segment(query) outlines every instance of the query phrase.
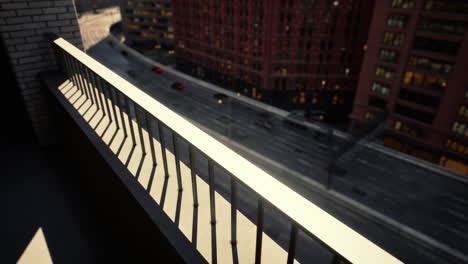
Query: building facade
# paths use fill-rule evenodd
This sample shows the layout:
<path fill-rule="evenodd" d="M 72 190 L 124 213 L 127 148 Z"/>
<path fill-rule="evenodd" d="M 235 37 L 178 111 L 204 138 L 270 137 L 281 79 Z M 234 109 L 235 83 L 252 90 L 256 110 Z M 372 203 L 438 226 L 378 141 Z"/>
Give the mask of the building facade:
<path fill-rule="evenodd" d="M 127 42 L 131 45 L 136 45 L 147 48 L 161 49 L 174 54 L 173 41 L 174 35 L 171 23 L 172 13 L 169 0 L 126 0 L 121 2 L 121 11 L 123 32 Z"/>
<path fill-rule="evenodd" d="M 330 118 L 346 117 L 351 110 L 353 97 L 363 58 L 363 47 L 367 40 L 368 29 L 374 0 L 352 0 L 331 1 L 325 0 L 253 0 L 232 1 L 228 0 L 172 0 L 172 7 L 174 11 L 175 49 L 178 69 L 229 89 L 284 108 L 308 113 L 319 110 L 327 111 Z"/>
<path fill-rule="evenodd" d="M 381 111 L 386 110 L 390 113 L 388 118 L 389 126 L 384 137 L 385 145 L 401 151 L 442 165 L 468 175 L 467 163 L 468 145 L 468 75 L 466 71 L 468 67 L 468 35 L 466 29 L 468 21 L 468 1 L 416 0 L 389 0 L 387 1 L 376 1 L 365 58 L 352 114 L 353 126 L 357 127 L 369 120 L 375 118 Z"/>

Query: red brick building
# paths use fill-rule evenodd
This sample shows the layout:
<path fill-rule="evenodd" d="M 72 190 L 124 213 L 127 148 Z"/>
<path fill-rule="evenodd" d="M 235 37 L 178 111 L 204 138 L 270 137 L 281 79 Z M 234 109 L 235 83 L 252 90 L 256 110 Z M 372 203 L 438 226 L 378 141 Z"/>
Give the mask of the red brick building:
<path fill-rule="evenodd" d="M 466 28 L 468 21 L 468 2 L 464 0 L 387 0 L 376 1 L 363 68 L 351 118 L 355 126 L 375 117 L 382 109 L 388 109 L 390 113 L 388 130 L 384 138 L 385 145 L 456 170 L 462 173 L 468 174 L 467 159 L 468 145 L 468 36 Z"/>
<path fill-rule="evenodd" d="M 290 110 L 307 110 L 319 109 L 327 111 L 329 119 L 346 119 L 352 108 L 352 101 L 363 59 L 363 47 L 366 43 L 374 0 L 237 0 L 172 0 L 173 22 L 175 33 L 175 50 L 178 69 L 230 89 Z"/>

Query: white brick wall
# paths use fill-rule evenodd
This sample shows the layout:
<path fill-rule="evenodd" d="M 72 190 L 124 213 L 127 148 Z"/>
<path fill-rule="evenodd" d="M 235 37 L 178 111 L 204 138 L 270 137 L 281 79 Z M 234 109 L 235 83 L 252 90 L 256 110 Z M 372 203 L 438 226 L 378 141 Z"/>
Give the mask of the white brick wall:
<path fill-rule="evenodd" d="M 48 32 L 52 32 L 66 39 L 81 49 L 83 49 L 81 37 L 77 21 L 76 11 L 72 0 L 0 0 L 0 28 L 1 36 L 6 47 L 17 82 L 23 96 L 24 102 L 32 121 L 37 135 L 40 142 L 45 144 L 49 141 L 47 137 L 50 121 L 41 91 L 38 77 L 38 73 L 45 71 L 56 69 L 55 61 L 51 59 L 53 55 L 50 44 L 44 37 L 43 33 Z M 2 89 L 12 89 L 12 87 L 2 87 Z"/>

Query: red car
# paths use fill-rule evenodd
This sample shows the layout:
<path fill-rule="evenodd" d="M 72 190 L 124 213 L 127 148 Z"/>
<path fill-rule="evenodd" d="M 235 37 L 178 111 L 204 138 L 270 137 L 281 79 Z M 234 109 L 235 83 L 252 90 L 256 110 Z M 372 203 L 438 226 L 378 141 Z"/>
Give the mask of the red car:
<path fill-rule="evenodd" d="M 174 82 L 171 86 L 172 88 L 180 91 L 184 89 L 184 85 L 180 84 L 182 83 Z"/>
<path fill-rule="evenodd" d="M 154 67 L 153 66 L 152 71 L 158 73 L 162 73 L 163 71 L 163 69 L 158 67 Z"/>

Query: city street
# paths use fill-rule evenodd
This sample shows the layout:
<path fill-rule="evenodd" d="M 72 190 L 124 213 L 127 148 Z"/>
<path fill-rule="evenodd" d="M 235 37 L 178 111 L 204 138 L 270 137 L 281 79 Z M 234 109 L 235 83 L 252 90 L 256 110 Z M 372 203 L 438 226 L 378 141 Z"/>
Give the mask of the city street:
<path fill-rule="evenodd" d="M 81 15 L 79 19 L 83 44 L 85 51 L 108 36 L 110 26 L 121 19 L 120 10 L 118 7 L 110 7 L 112 8 L 102 9 L 100 13 L 94 14 L 90 11 L 87 12 Z"/>
<path fill-rule="evenodd" d="M 396 252 L 408 259 L 424 259 L 429 263 L 440 263 L 441 259 L 436 259 L 437 251 L 423 250 L 411 242 L 415 233 L 405 231 L 407 226 L 418 232 L 419 240 L 427 242 L 433 239 L 449 247 L 446 251 L 468 252 L 468 201 L 467 184 L 425 168 L 405 162 L 390 155 L 368 148 L 364 148 L 348 161 L 339 166 L 347 171 L 343 176 L 336 175 L 332 184 L 332 191 L 328 191 L 323 187 L 327 178 L 327 166 L 331 162 L 334 148 L 343 143 L 342 139 L 334 138 L 329 142 L 319 138 L 320 134 L 310 130 L 301 130 L 287 125 L 282 118 L 270 115 L 271 128 L 262 126 L 263 111 L 232 98 L 224 99 L 221 104 L 214 97 L 213 91 L 167 72 L 159 74 L 151 71 L 151 66 L 132 56 L 122 56 L 120 47 L 110 47 L 105 39 L 111 24 L 119 19 L 110 12 L 103 12 L 94 18 L 86 17 L 80 24 L 85 48 L 90 55 L 167 106 L 207 132 L 307 198 L 390 252 Z M 182 83 L 185 88 L 181 91 L 176 91 L 170 87 L 175 82 Z M 422 233 L 429 238 L 422 238 Z M 135 72 L 129 76 L 129 71 Z"/>

